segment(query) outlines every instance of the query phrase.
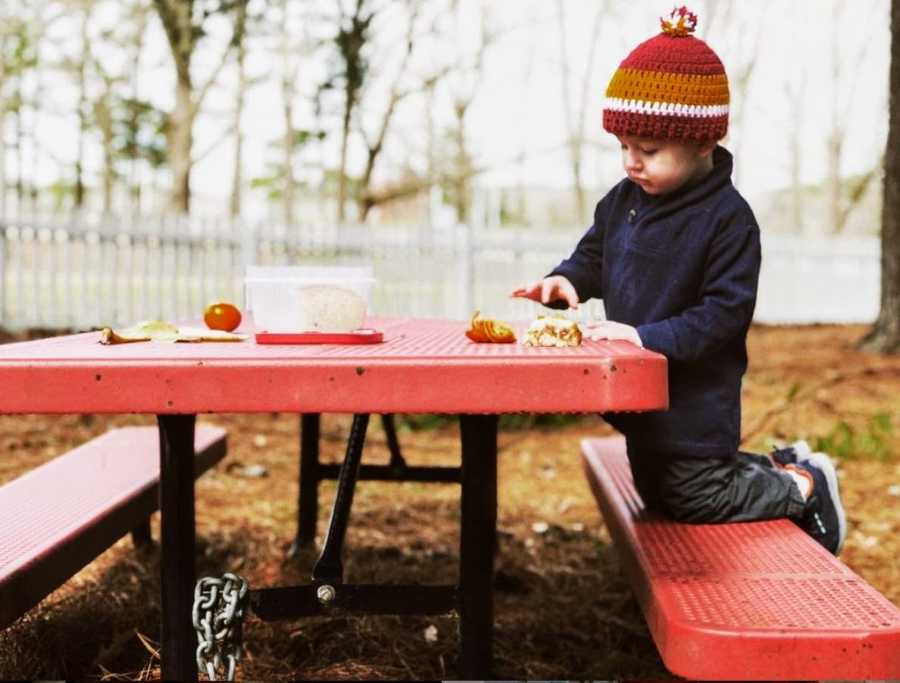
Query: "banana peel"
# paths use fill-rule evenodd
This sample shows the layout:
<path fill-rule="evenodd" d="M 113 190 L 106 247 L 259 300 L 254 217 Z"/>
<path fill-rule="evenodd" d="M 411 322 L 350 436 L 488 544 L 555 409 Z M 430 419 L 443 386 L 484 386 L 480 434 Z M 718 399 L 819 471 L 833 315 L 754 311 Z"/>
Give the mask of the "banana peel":
<path fill-rule="evenodd" d="M 171 343 L 180 342 L 227 342 L 242 341 L 248 338 L 248 335 L 236 334 L 219 330 L 184 327 L 180 328 L 170 323 L 163 321 L 143 321 L 129 327 L 117 330 L 106 326 L 101 330 L 99 343 L 108 345 L 150 341 Z"/>
<path fill-rule="evenodd" d="M 509 325 L 503 322 L 487 318 L 480 317 L 480 311 L 476 311 L 473 316 L 470 322 L 470 327 L 465 332 L 466 336 L 471 340 L 478 343 L 512 343 L 516 341 L 516 337 L 513 328 Z"/>

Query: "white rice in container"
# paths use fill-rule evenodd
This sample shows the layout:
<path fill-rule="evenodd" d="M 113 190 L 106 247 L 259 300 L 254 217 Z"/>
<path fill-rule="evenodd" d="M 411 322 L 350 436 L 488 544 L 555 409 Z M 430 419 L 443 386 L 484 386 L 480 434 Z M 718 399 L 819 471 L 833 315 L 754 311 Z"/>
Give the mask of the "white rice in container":
<path fill-rule="evenodd" d="M 356 292 L 336 285 L 323 285 L 300 286 L 296 291 L 298 311 L 302 330 L 326 332 L 349 332 L 360 328 L 364 323 L 367 305 L 365 299 Z"/>

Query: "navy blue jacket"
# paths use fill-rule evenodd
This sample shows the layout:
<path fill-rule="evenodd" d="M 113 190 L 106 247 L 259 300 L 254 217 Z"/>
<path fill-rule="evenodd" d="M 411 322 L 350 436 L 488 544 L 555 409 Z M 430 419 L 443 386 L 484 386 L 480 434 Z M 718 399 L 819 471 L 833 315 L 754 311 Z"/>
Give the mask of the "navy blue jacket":
<path fill-rule="evenodd" d="M 664 196 L 651 196 L 627 178 L 618 184 L 596 205 L 593 224 L 579 242 L 573 254 L 551 273 L 565 276 L 574 286 L 581 301 L 602 297 L 608 319 L 635 327 L 645 347 L 663 354 L 668 358 L 670 405 L 669 411 L 638 414 L 613 413 L 603 416 L 627 437 L 629 448 L 681 456 L 726 456 L 737 451 L 740 437 L 741 410 L 740 405 L 741 378 L 747 368 L 746 337 L 755 305 L 761 256 L 758 226 L 753 211 L 731 183 L 732 156 L 719 146 L 713 152 L 713 170 L 698 181 Z"/>

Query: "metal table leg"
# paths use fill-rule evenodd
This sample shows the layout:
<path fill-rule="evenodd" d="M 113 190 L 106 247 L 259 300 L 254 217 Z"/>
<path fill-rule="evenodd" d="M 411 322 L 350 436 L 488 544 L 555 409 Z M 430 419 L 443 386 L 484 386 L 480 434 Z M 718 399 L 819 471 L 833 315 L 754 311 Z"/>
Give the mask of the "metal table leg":
<path fill-rule="evenodd" d="M 350 514 L 370 414 L 356 414 L 353 418 L 346 454 L 339 478 L 333 509 L 328 531 L 322 552 L 313 570 L 313 580 L 332 584 L 343 584 L 343 568 L 342 559 L 343 545 Z"/>
<path fill-rule="evenodd" d="M 298 499 L 298 518 L 297 533 L 289 552 L 290 557 L 297 555 L 302 547 L 311 546 L 315 540 L 318 511 L 318 486 L 321 478 L 319 458 L 320 424 L 320 414 L 316 413 L 301 414 L 300 437 L 300 473 Z"/>
<path fill-rule="evenodd" d="M 358 584 L 344 584 L 342 553 L 356 483 L 359 478 L 361 467 L 360 463 L 369 418 L 369 414 L 356 414 L 354 418 L 344 460 L 337 477 L 338 483 L 328 531 L 320 557 L 313 569 L 311 585 L 259 589 L 250 592 L 250 605 L 257 616 L 265 621 L 328 614 L 443 614 L 459 607 L 458 586 Z M 387 476 L 389 467 L 377 466 L 377 476 Z"/>
<path fill-rule="evenodd" d="M 317 445 L 308 442 L 305 454 L 315 454 L 316 476 L 308 478 L 316 485 L 324 472 L 339 479 L 328 532 L 321 555 L 313 570 L 312 584 L 300 586 L 272 588 L 250 591 L 250 603 L 257 616 L 266 621 L 327 614 L 444 614 L 455 606 L 460 615 L 461 650 L 458 666 L 460 679 L 490 679 L 492 664 L 493 606 L 493 572 L 496 543 L 497 491 L 497 437 L 498 415 L 461 415 L 462 468 L 404 468 L 402 472 L 391 471 L 391 466 L 370 466 L 368 471 L 360 463 L 369 415 L 355 415 L 344 462 L 341 466 L 322 465 L 317 462 Z M 458 481 L 462 483 L 461 508 L 460 577 L 458 586 L 424 586 L 348 585 L 343 583 L 342 551 L 356 480 L 365 478 L 389 480 Z M 310 415 L 305 433 L 318 437 L 317 426 Z M 339 468 L 340 472 L 331 473 L 330 468 Z"/>
<path fill-rule="evenodd" d="M 386 439 L 390 454 L 390 468 L 401 471 L 407 467 L 407 466 L 402 454 L 397 434 L 393 414 L 382 414 L 381 417 L 382 426 Z"/>
<path fill-rule="evenodd" d="M 161 680 L 195 681 L 197 677 L 195 656 L 196 640 L 192 624 L 192 609 L 195 580 L 195 507 L 193 474 L 195 415 L 158 415 L 160 442 L 160 475 L 161 551 Z"/>
<path fill-rule="evenodd" d="M 496 543 L 497 491 L 497 435 L 498 417 L 494 415 L 460 415 L 462 450 L 461 543 L 460 552 L 460 627 L 461 649 L 459 664 L 460 678 L 469 680 L 490 678 L 492 662 L 493 610 L 493 572 Z"/>
<path fill-rule="evenodd" d="M 296 536 L 288 552 L 288 557 L 296 557 L 304 547 L 312 547 L 316 535 L 318 507 L 318 485 L 323 480 L 338 479 L 342 466 L 337 464 L 324 464 L 319 461 L 320 413 L 301 414 L 300 467 L 300 479 L 298 501 L 298 516 Z M 356 474 L 357 480 L 382 481 L 411 481 L 435 483 L 459 483 L 461 468 L 444 466 L 409 466 L 403 457 L 396 430 L 393 414 L 382 414 L 381 419 L 391 459 L 387 465 L 360 465 Z"/>

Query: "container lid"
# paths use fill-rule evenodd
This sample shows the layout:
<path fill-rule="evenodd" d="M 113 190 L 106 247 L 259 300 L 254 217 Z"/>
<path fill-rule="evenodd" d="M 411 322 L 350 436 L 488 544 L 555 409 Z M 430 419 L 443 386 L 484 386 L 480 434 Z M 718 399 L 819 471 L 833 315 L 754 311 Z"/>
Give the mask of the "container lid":
<path fill-rule="evenodd" d="M 338 276 L 332 275 L 330 276 L 276 277 L 277 276 L 265 277 L 252 277 L 248 276 L 244 278 L 245 284 L 275 284 L 298 285 L 325 284 L 331 285 L 350 284 L 372 284 L 377 280 L 372 277 Z"/>
<path fill-rule="evenodd" d="M 245 279 L 249 281 L 283 280 L 305 280 L 314 279 L 318 280 L 325 279 L 332 280 L 351 279 L 355 280 L 364 279 L 373 279 L 373 266 L 261 266 L 251 265 L 246 267 Z"/>

